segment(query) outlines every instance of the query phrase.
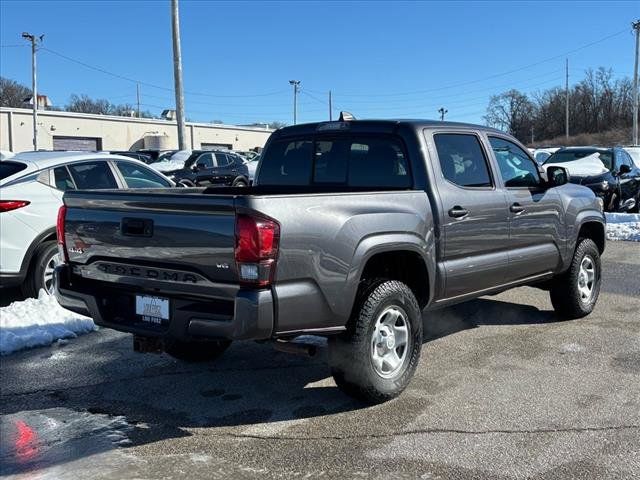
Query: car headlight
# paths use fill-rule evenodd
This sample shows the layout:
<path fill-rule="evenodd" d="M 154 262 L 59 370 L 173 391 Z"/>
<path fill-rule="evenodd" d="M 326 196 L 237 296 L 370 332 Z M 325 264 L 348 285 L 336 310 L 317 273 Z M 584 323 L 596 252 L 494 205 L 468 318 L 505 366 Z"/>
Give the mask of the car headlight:
<path fill-rule="evenodd" d="M 589 184 L 588 186 L 592 188 L 598 189 L 602 191 L 606 191 L 609 190 L 610 186 L 609 182 L 606 180 L 601 181 L 603 182 L 593 183 Z"/>

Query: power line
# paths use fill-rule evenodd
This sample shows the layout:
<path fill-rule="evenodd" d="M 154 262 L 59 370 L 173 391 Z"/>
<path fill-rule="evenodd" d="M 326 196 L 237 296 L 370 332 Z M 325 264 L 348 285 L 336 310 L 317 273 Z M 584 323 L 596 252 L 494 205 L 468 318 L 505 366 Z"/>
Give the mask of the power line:
<path fill-rule="evenodd" d="M 617 32 L 571 50 L 527 65 L 503 72 L 478 79 L 440 87 L 431 89 L 408 92 L 382 93 L 371 94 L 351 93 L 342 93 L 341 96 L 366 97 L 381 97 L 402 96 L 433 92 L 479 83 L 484 81 L 519 72 L 539 65 L 554 60 L 558 59 L 585 49 L 608 40 L 628 31 L 626 28 Z"/>
<path fill-rule="evenodd" d="M 8 44 L 4 45 L 0 45 L 0 48 L 14 48 L 21 47 L 25 47 L 28 45 L 20 44 Z"/>
<path fill-rule="evenodd" d="M 69 61 L 80 65 L 92 70 L 126 81 L 161 90 L 173 92 L 172 88 L 165 87 L 153 84 L 137 79 L 118 74 L 97 66 L 92 65 L 60 53 L 46 47 L 42 47 L 41 49 Z M 185 91 L 185 94 L 197 96 L 202 96 L 216 98 L 252 98 L 270 96 L 281 94 L 289 90 L 280 90 L 278 91 L 257 94 L 241 95 L 217 95 L 199 92 L 191 92 Z"/>

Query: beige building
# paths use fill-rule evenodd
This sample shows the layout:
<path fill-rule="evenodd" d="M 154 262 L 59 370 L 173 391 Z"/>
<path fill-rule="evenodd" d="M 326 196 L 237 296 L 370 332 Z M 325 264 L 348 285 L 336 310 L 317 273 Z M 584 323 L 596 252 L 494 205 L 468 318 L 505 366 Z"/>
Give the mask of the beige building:
<path fill-rule="evenodd" d="M 177 124 L 173 121 L 42 110 L 38 112 L 38 148 L 46 150 L 105 150 L 178 149 Z M 225 148 L 236 150 L 249 150 L 259 147 L 263 147 L 272 130 L 263 128 L 186 122 L 187 145 L 190 149 Z M 32 110 L 28 109 L 0 107 L 0 150 L 16 152 L 33 150 L 32 138 L 33 134 Z"/>

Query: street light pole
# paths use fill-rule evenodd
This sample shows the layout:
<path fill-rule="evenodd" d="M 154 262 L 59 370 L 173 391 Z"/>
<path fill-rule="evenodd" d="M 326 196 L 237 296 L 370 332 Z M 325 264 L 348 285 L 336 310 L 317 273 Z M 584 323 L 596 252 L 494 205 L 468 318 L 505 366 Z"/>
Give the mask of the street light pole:
<path fill-rule="evenodd" d="M 289 82 L 293 87 L 293 125 L 297 124 L 297 96 L 299 89 L 299 88 L 301 81 L 297 80 L 289 80 Z"/>
<path fill-rule="evenodd" d="M 440 114 L 440 120 L 443 121 L 444 121 L 444 117 L 447 112 L 448 114 L 448 110 L 443 107 L 441 107 L 438 111 Z"/>
<path fill-rule="evenodd" d="M 23 31 L 22 37 L 31 42 L 32 52 L 32 103 L 33 137 L 33 145 L 34 151 L 38 150 L 37 128 L 38 106 L 37 81 L 37 70 L 36 59 L 37 45 L 42 42 L 44 35 L 38 37 Z"/>
<path fill-rule="evenodd" d="M 178 144 L 179 150 L 186 150 L 186 141 L 185 137 L 186 129 L 185 125 L 184 102 L 182 68 L 180 37 L 179 15 L 178 0 L 171 0 L 172 14 L 173 59 L 174 67 L 174 83 L 178 137 Z"/>
<path fill-rule="evenodd" d="M 640 19 L 631 24 L 635 32 L 636 39 L 635 48 L 634 84 L 633 103 L 633 144 L 634 146 L 638 145 L 638 129 L 639 101 L 638 94 L 639 96 L 638 73 L 638 66 L 640 59 Z"/>

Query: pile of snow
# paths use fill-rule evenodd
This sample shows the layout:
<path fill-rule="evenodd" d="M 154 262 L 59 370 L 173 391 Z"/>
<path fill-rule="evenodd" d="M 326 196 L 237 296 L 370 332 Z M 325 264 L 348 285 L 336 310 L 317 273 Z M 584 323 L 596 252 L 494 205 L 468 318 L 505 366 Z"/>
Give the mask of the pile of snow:
<path fill-rule="evenodd" d="M 640 214 L 612 213 L 606 213 L 607 229 L 607 238 L 610 240 L 623 240 L 640 242 Z"/>
<path fill-rule="evenodd" d="M 59 339 L 74 338 L 79 334 L 90 332 L 97 328 L 91 319 L 64 309 L 57 302 L 55 298 L 41 291 L 38 299 L 30 298 L 23 301 L 14 302 L 7 306 L 0 308 L 0 355 L 6 355 L 19 350 L 32 347 L 48 345 Z"/>

